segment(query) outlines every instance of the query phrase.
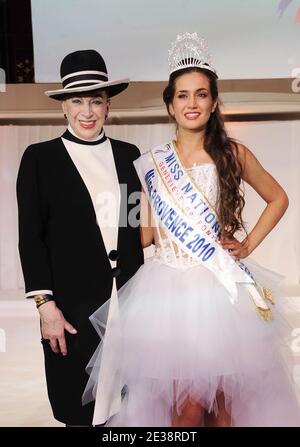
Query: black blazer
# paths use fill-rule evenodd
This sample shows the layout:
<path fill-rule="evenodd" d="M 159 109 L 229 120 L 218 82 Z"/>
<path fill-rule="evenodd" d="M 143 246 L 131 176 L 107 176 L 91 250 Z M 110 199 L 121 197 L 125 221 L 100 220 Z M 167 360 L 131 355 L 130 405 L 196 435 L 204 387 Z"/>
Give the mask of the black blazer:
<path fill-rule="evenodd" d="M 48 390 L 55 417 L 68 424 L 83 424 L 90 422 L 91 412 L 86 413 L 86 407 L 81 411 L 81 396 L 88 377 L 84 371 L 86 365 L 100 340 L 87 318 L 110 297 L 112 286 L 112 272 L 103 241 L 90 195 L 77 169 L 62 142 L 61 137 L 53 140 L 29 146 L 22 157 L 17 182 L 17 192 L 19 211 L 19 249 L 27 292 L 36 290 L 47 289 L 53 290 L 54 298 L 65 317 L 79 331 L 77 336 L 67 336 L 69 347 L 68 361 L 73 360 L 72 367 L 66 367 L 67 362 L 59 362 L 48 346 L 44 347 L 45 353 Z M 127 185 L 127 192 L 122 187 L 120 220 L 127 219 L 128 213 L 136 207 L 136 203 L 128 204 L 128 197 L 132 193 L 140 190 L 140 183 L 132 163 L 140 155 L 137 147 L 121 141 L 110 139 L 112 147 L 119 183 Z M 120 270 L 120 275 L 117 279 L 117 287 L 122 286 L 137 270 L 143 262 L 143 251 L 140 243 L 139 228 L 128 226 L 119 227 L 118 246 L 119 259 L 117 265 Z"/>

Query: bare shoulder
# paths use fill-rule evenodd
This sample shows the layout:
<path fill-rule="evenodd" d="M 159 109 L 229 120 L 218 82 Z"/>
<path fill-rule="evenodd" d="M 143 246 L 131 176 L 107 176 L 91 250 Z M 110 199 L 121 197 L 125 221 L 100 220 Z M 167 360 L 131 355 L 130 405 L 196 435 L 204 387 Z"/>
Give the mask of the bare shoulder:
<path fill-rule="evenodd" d="M 253 153 L 248 147 L 241 143 L 236 143 L 236 149 L 237 147 L 236 154 L 237 158 L 242 168 L 242 177 L 245 181 L 249 177 L 250 173 L 254 171 L 263 169 L 263 168 L 256 157 Z"/>
<path fill-rule="evenodd" d="M 236 143 L 237 150 L 236 153 L 238 161 L 241 163 L 243 169 L 245 169 L 247 163 L 252 159 L 256 159 L 256 158 L 252 152 L 248 147 L 241 143 Z"/>
<path fill-rule="evenodd" d="M 288 201 L 287 195 L 281 186 L 271 174 L 264 168 L 251 150 L 241 143 L 235 143 L 236 156 L 242 167 L 241 178 L 255 190 L 266 203 L 269 203 L 276 200 L 282 201 L 285 210 L 289 202 Z"/>

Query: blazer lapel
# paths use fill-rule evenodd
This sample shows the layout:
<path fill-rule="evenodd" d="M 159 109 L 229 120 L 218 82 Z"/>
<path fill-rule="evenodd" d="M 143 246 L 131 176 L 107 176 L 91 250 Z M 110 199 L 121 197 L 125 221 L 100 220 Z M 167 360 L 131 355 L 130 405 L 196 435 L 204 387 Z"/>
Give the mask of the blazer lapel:
<path fill-rule="evenodd" d="M 120 187 L 120 208 L 119 215 L 118 238 L 118 249 L 120 244 L 120 238 L 122 237 L 123 231 L 126 227 L 128 223 L 127 220 L 128 213 L 127 215 L 128 193 L 128 175 L 126 175 L 126 163 L 127 165 L 126 158 L 124 152 L 118 146 L 114 140 L 110 140 L 112 148 L 116 169 L 118 180 Z"/>

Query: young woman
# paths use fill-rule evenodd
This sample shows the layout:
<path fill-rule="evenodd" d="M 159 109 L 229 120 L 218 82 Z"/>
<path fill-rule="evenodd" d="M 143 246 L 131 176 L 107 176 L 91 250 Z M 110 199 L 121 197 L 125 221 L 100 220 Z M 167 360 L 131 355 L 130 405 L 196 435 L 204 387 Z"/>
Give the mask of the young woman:
<path fill-rule="evenodd" d="M 286 372 L 280 350 L 284 335 L 290 330 L 275 306 L 272 314 L 269 303 L 272 299 L 271 289 L 275 289 L 278 279 L 276 275 L 250 262 L 242 262 L 263 240 L 279 221 L 288 206 L 288 198 L 281 186 L 260 164 L 250 150 L 227 136 L 218 105 L 217 75 L 211 64 L 205 47 L 197 35 L 188 33 L 178 37 L 170 52 L 170 79 L 163 96 L 169 114 L 177 124 L 177 140 L 160 146 L 142 156 L 134 162 L 145 192 L 142 205 L 142 240 L 145 247 L 155 241 L 155 254 L 119 292 L 119 308 L 109 315 L 105 336 L 92 362 L 95 366 L 92 377 L 97 383 L 94 423 L 102 423 L 109 418 L 108 426 L 299 426 L 299 408 L 291 380 Z M 240 187 L 242 179 L 250 184 L 268 204 L 252 230 L 241 243 L 233 236 L 244 227 L 241 214 L 245 202 Z M 109 305 L 109 302 L 95 314 L 99 326 L 104 325 Z M 102 351 L 108 349 L 116 355 L 101 363 Z"/>

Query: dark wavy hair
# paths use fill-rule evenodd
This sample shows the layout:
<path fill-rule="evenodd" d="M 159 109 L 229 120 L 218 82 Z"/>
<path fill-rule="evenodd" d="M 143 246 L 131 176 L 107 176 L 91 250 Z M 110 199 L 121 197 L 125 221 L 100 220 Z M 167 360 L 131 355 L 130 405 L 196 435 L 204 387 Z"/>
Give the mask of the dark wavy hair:
<path fill-rule="evenodd" d="M 224 126 L 224 120 L 219 107 L 219 103 L 207 122 L 204 143 L 204 149 L 208 153 L 215 163 L 218 174 L 219 184 L 219 194 L 218 209 L 217 209 L 221 227 L 221 236 L 233 236 L 235 232 L 242 229 L 246 231 L 242 217 L 242 211 L 245 205 L 244 192 L 241 187 L 241 180 L 242 166 L 237 157 L 238 147 L 237 142 L 228 136 Z M 170 76 L 168 84 L 163 93 L 163 99 L 166 105 L 169 115 L 174 119 L 170 113 L 169 107 L 173 100 L 175 93 L 176 81 L 181 75 L 192 72 L 199 72 L 204 74 L 208 77 L 210 85 L 210 90 L 213 101 L 218 101 L 218 94 L 217 77 L 213 72 L 203 69 L 193 67 L 173 72 Z"/>

